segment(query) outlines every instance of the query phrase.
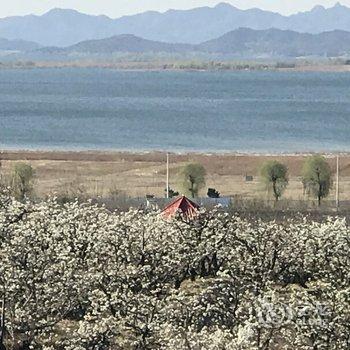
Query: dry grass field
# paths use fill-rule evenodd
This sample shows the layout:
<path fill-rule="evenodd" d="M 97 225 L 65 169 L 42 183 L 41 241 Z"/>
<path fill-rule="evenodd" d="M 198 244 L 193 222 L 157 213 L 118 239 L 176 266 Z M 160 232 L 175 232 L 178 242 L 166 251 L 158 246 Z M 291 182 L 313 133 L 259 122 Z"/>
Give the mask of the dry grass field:
<path fill-rule="evenodd" d="M 140 153 L 112 152 L 35 152 L 5 151 L 1 153 L 2 167 L 2 176 L 7 177 L 16 161 L 30 163 L 36 172 L 35 187 L 36 196 L 42 197 L 49 195 L 71 195 L 83 193 L 89 196 L 107 196 L 119 193 L 133 197 L 143 197 L 147 194 L 153 194 L 157 196 L 164 196 L 166 173 L 166 155 L 160 152 Z M 189 162 L 200 162 L 207 170 L 207 182 L 206 187 L 215 187 L 222 195 L 239 196 L 243 198 L 267 198 L 267 194 L 259 178 L 259 169 L 262 163 L 269 159 L 276 159 L 286 164 L 289 170 L 289 185 L 283 197 L 296 200 L 304 199 L 303 190 L 300 179 L 301 167 L 307 155 L 281 155 L 277 156 L 259 155 L 220 154 L 191 154 L 170 154 L 170 187 L 180 191 L 178 184 L 178 173 L 182 166 Z M 340 156 L 340 199 L 345 200 L 350 200 L 350 154 Z M 335 156 L 328 155 L 328 160 L 334 172 L 336 167 Z M 253 181 L 247 182 L 245 178 L 246 174 L 253 176 Z M 334 199 L 334 189 L 329 198 Z M 201 194 L 205 195 L 206 190 Z"/>

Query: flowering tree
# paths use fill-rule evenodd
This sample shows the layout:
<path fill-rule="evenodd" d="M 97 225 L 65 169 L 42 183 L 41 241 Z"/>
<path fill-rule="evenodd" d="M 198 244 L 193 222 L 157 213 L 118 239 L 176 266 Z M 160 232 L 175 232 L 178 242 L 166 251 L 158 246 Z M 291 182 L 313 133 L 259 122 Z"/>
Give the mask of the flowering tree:
<path fill-rule="evenodd" d="M 180 349 L 257 349 L 348 349 L 350 344 L 350 231 L 344 219 L 335 218 L 319 223 L 303 219 L 290 220 L 283 223 L 244 220 L 218 210 L 203 212 L 193 221 L 183 220 L 179 217 L 171 221 L 163 220 L 159 213 L 133 210 L 123 213 L 114 213 L 90 203 L 71 203 L 60 205 L 54 199 L 39 203 L 19 203 L 5 194 L 0 197 L 0 298 L 5 300 L 5 324 L 3 345 L 8 349 Z"/>

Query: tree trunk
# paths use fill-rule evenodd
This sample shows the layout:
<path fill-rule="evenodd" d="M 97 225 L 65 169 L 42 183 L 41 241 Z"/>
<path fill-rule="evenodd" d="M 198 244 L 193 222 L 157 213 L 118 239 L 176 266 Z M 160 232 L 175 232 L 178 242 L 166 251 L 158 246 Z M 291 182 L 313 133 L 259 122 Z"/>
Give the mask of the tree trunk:
<path fill-rule="evenodd" d="M 321 172 L 317 171 L 317 176 L 319 188 L 318 193 L 318 204 L 319 208 L 321 206 L 322 190 L 322 185 L 320 177 L 320 173 Z"/>
<path fill-rule="evenodd" d="M 276 181 L 273 181 L 273 190 L 276 203 L 278 201 L 278 197 L 276 185 Z"/>
<path fill-rule="evenodd" d="M 189 273 L 190 271 L 190 277 L 191 281 L 195 281 L 197 273 L 196 272 L 194 268 L 192 267 L 191 266 Z"/>
<path fill-rule="evenodd" d="M 216 252 L 214 253 L 213 253 L 211 261 L 211 265 L 213 269 L 214 275 L 216 275 L 220 268 L 219 263 L 218 265 L 217 254 Z"/>
<path fill-rule="evenodd" d="M 6 350 L 6 348 L 3 343 L 4 342 L 5 328 L 5 298 L 4 296 L 1 302 L 1 308 L 0 313 L 1 311 L 0 318 L 0 350 Z"/>
<path fill-rule="evenodd" d="M 190 175 L 189 178 L 190 184 L 190 188 L 189 190 L 191 194 L 192 198 L 195 198 L 195 193 L 196 195 L 195 191 L 196 192 L 194 187 L 195 183 L 195 179 L 194 177 Z"/>
<path fill-rule="evenodd" d="M 191 181 L 191 186 L 190 190 L 192 198 L 196 198 L 195 197 L 194 182 Z"/>

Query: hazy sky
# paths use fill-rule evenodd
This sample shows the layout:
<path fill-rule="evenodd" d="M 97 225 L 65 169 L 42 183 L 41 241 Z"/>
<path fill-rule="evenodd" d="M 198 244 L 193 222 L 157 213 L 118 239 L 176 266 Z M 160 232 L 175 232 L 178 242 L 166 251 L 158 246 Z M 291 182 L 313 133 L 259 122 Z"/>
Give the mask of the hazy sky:
<path fill-rule="evenodd" d="M 170 8 L 179 9 L 186 9 L 206 5 L 213 6 L 221 0 L 0 0 L 0 17 L 29 14 L 32 13 L 37 14 L 41 14 L 53 8 L 59 7 L 62 8 L 73 8 L 82 12 L 93 14 L 105 14 L 113 18 L 129 14 L 133 14 L 149 10 L 165 11 Z M 282 13 L 287 14 L 308 10 L 318 4 L 327 7 L 333 6 L 338 1 L 332 0 L 227 0 L 226 2 L 243 9 L 257 7 Z M 341 4 L 350 6 L 350 0 L 341 0 Z"/>

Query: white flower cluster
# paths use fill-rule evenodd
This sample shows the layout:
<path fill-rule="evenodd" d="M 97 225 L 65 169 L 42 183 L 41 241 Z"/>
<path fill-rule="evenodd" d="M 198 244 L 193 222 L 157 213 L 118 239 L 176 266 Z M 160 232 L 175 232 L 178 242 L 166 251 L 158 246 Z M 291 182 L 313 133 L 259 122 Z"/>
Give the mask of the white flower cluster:
<path fill-rule="evenodd" d="M 178 219 L 166 221 L 157 213 L 149 213 L 133 210 L 123 213 L 112 213 L 103 208 L 87 203 L 83 204 L 73 203 L 62 205 L 53 200 L 39 203 L 19 203 L 5 195 L 0 198 L 0 297 L 5 303 L 5 332 L 4 343 L 7 349 L 48 349 L 85 350 L 124 349 L 215 350 L 310 349 L 327 350 L 350 349 L 350 231 L 344 219 L 337 218 L 318 223 L 303 219 L 290 220 L 283 223 L 243 220 L 217 210 L 202 213 L 197 219 L 189 222 Z"/>

